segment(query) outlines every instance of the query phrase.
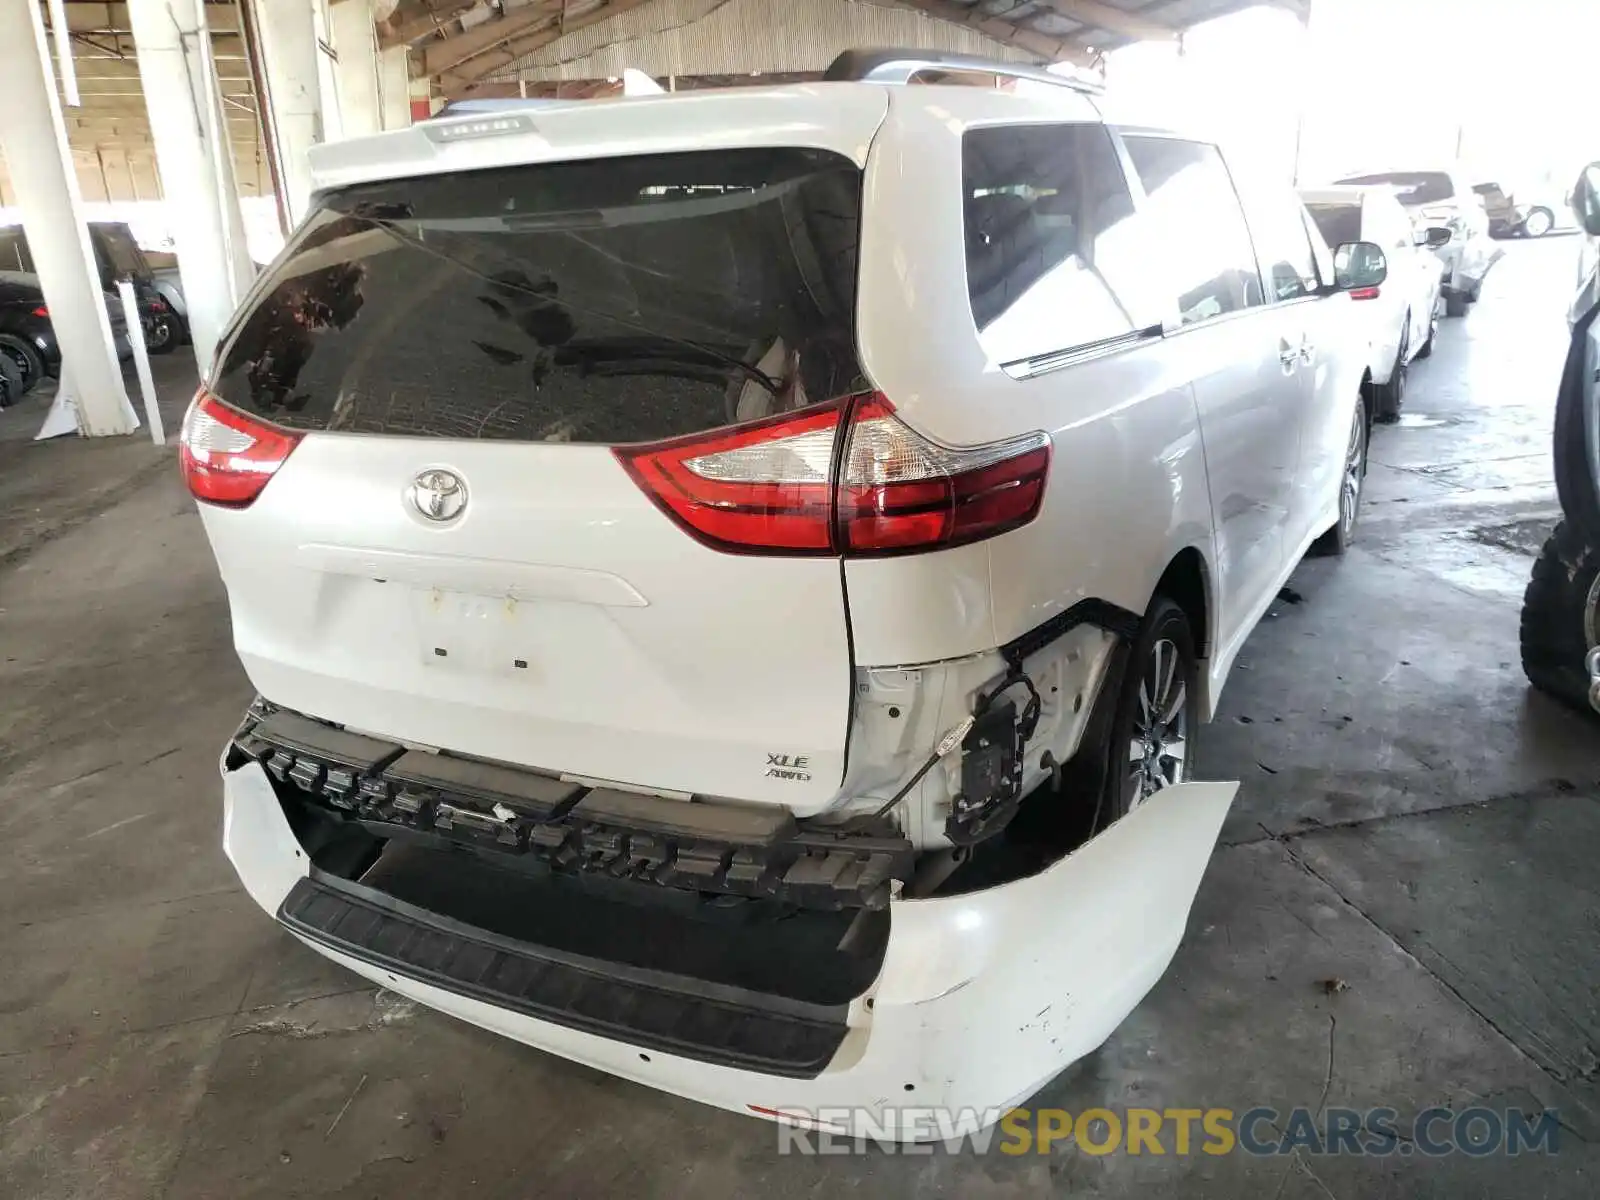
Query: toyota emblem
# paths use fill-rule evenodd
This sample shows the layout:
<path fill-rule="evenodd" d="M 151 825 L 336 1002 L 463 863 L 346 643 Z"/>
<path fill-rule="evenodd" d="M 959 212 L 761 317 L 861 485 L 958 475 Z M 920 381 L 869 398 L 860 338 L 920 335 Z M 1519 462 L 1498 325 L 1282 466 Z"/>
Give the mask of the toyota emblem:
<path fill-rule="evenodd" d="M 467 501 L 466 485 L 460 477 L 448 470 L 435 468 L 420 472 L 412 484 L 409 493 L 412 504 L 419 514 L 430 521 L 447 522 L 459 516 L 464 509 Z"/>

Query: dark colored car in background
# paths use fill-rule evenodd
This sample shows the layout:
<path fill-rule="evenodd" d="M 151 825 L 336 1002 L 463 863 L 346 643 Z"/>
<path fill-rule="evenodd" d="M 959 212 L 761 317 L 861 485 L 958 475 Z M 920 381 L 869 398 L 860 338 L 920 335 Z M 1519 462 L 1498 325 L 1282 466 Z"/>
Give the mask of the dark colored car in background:
<path fill-rule="evenodd" d="M 60 353 L 44 296 L 35 276 L 28 273 L 0 270 L 0 354 L 8 368 L 0 372 L 4 377 L 0 406 L 14 403 L 46 376 L 59 376 Z M 132 347 L 119 298 L 108 294 L 105 299 L 118 357 L 124 361 L 132 356 Z"/>
<path fill-rule="evenodd" d="M 88 222 L 87 227 L 103 290 L 115 297 L 117 281 L 131 279 L 138 300 L 147 349 L 153 354 L 167 353 L 176 348 L 186 336 L 185 322 L 162 294 L 150 265 L 125 222 Z M 36 273 L 24 230 L 20 225 L 0 226 L 0 272 Z"/>
<path fill-rule="evenodd" d="M 1543 193 L 1539 188 L 1510 190 L 1506 185 L 1492 181 L 1474 185 L 1473 190 L 1482 200 L 1489 219 L 1489 233 L 1495 237 L 1523 236 L 1536 238 L 1544 236 L 1561 225 L 1566 207 L 1554 197 Z"/>

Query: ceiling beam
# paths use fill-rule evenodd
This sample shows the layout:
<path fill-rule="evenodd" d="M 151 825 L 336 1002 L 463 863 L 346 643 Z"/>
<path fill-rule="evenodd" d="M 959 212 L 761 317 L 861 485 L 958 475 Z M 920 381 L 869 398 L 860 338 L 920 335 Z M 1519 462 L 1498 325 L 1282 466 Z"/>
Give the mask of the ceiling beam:
<path fill-rule="evenodd" d="M 423 74 L 430 77 L 442 75 L 470 60 L 533 30 L 559 26 L 560 5 L 549 0 L 535 0 L 535 2 L 486 21 L 462 32 L 423 46 Z"/>
<path fill-rule="evenodd" d="M 66 5 L 66 19 L 69 32 L 110 32 L 131 33 L 132 28 L 126 3 L 90 3 L 79 0 L 71 0 Z M 213 34 L 237 34 L 239 30 L 238 8 L 235 3 L 220 3 L 210 0 L 204 5 L 207 24 Z M 48 9 L 44 15 L 48 26 Z"/>
<path fill-rule="evenodd" d="M 1082 46 L 1023 28 L 1011 22 L 985 14 L 979 4 L 969 8 L 944 0 L 899 0 L 902 4 L 919 10 L 935 18 L 974 29 L 993 40 L 1031 54 L 1043 62 L 1068 62 L 1085 67 L 1094 65 L 1096 57 Z"/>
<path fill-rule="evenodd" d="M 81 94 L 82 104 L 72 107 L 63 107 L 63 117 L 82 114 L 90 116 L 99 115 L 104 111 L 146 113 L 146 103 L 143 93 L 124 91 L 120 92 L 85 92 Z M 240 96 L 248 93 L 229 92 L 229 96 Z"/>
<path fill-rule="evenodd" d="M 80 95 L 86 97 L 126 96 L 142 98 L 144 94 L 137 76 L 130 78 L 123 76 L 98 76 L 78 75 Z M 224 96 L 234 96 L 247 97 L 253 94 L 251 82 L 248 78 L 229 77 L 219 80 L 219 89 Z"/>
<path fill-rule="evenodd" d="M 485 76 L 514 63 L 565 35 L 619 15 L 651 0 L 602 0 L 600 7 L 579 16 L 571 17 L 555 26 L 498 45 L 488 52 L 475 56 L 458 68 L 442 75 L 441 82 L 446 96 L 456 98 Z"/>
<path fill-rule="evenodd" d="M 1094 43 L 1096 31 L 1109 32 L 1138 40 L 1157 41 L 1176 41 L 1180 35 L 1177 29 L 1158 20 L 1118 8 L 1101 0 L 1039 0 L 1043 5 L 1062 15 L 1091 27 L 1091 31 L 1084 31 L 1074 36 L 1078 40 Z"/>
<path fill-rule="evenodd" d="M 410 44 L 434 32 L 447 32 L 446 27 L 477 5 L 480 0 L 443 0 L 435 6 L 426 0 L 419 4 L 401 3 L 386 21 L 378 23 L 379 47 L 386 48 Z"/>

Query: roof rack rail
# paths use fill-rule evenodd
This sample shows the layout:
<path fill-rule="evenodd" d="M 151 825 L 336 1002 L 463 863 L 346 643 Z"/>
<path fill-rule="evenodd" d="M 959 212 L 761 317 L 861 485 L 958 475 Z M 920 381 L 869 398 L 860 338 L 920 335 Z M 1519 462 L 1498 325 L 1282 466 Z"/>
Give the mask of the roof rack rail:
<path fill-rule="evenodd" d="M 822 77 L 827 81 L 851 81 L 903 85 L 912 82 L 915 76 L 930 71 L 985 74 L 1046 84 L 1092 94 L 1104 93 L 1103 84 L 1081 74 L 1063 74 L 1021 64 L 961 54 L 917 49 L 848 49 L 835 58 Z"/>

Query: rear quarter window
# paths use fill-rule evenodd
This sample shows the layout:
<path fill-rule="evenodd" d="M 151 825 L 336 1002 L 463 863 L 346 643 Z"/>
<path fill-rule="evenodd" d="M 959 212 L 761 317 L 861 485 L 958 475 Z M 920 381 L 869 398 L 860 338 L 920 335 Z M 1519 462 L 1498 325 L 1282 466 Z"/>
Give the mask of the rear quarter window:
<path fill-rule="evenodd" d="M 224 401 L 294 429 L 555 442 L 623 443 L 672 437 L 766 416 L 862 389 L 853 328 L 862 177 L 853 162 L 823 151 L 779 148 L 686 153 L 526 166 L 358 186 L 324 196 L 225 340 L 212 386 Z"/>
<path fill-rule="evenodd" d="M 1127 335 L 1161 321 L 1163 299 L 1152 285 L 1131 194 L 1106 127 L 1096 124 L 978 126 L 963 134 L 963 209 L 967 288 L 973 319 L 986 352 L 999 363 L 1018 362 Z"/>

